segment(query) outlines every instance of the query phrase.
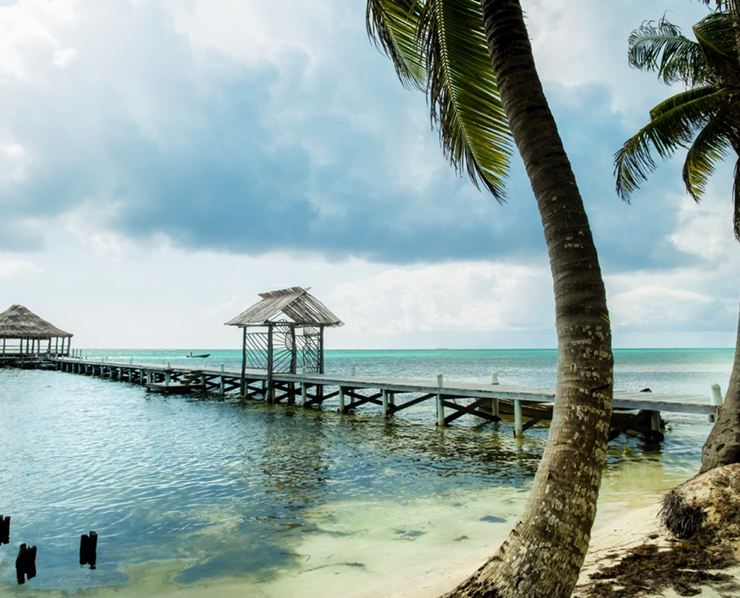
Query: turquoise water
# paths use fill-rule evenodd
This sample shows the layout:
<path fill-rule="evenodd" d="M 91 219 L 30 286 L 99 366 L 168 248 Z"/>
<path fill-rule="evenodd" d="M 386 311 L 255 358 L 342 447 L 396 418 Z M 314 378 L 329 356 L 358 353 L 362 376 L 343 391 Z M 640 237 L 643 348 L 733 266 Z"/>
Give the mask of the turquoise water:
<path fill-rule="evenodd" d="M 361 556 L 390 546 L 418 554 L 424 550 L 449 552 L 462 541 L 474 543 L 505 532 L 513 524 L 546 441 L 546 429 L 532 429 L 523 441 L 514 441 L 509 424 L 484 424 L 462 418 L 459 425 L 437 431 L 431 406 L 384 422 L 374 408 L 341 418 L 329 404 L 321 411 L 212 398 L 149 395 L 140 386 L 58 372 L 0 370 L 0 513 L 11 516 L 11 545 L 0 546 L 0 593 L 15 591 L 14 557 L 21 542 L 38 545 L 38 576 L 28 587 L 65 590 L 127 583 L 130 568 L 155 561 L 178 561 L 175 583 L 190 584 L 233 576 L 264 587 L 314 567 L 322 546 L 354 547 Z M 556 354 L 552 351 L 328 351 L 326 373 L 348 373 L 354 366 L 358 375 L 432 378 L 442 371 L 447 379 L 482 380 L 496 371 L 504 384 L 554 385 Z M 708 426 L 702 419 L 677 416 L 663 446 L 646 445 L 638 439 L 619 439 L 612 444 L 605 480 L 611 503 L 603 511 L 622 508 L 633 490 L 616 482 L 647 467 L 650 484 L 667 487 L 695 472 Z M 617 387 L 706 394 L 712 382 L 726 386 L 732 362 L 732 350 L 617 351 Z M 84 356 L 186 363 L 185 351 L 108 351 L 83 351 Z M 77 562 L 80 535 L 91 530 L 99 533 L 98 569 L 80 568 Z M 205 364 L 237 367 L 239 351 L 214 351 Z M 357 575 L 372 568 L 373 563 L 339 558 L 336 564 Z"/>

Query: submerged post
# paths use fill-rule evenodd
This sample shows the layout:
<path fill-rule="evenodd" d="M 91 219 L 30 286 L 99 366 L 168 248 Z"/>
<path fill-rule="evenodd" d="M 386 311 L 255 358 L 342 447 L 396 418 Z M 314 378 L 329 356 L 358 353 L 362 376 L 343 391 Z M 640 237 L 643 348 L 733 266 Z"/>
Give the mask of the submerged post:
<path fill-rule="evenodd" d="M 520 438 L 523 436 L 523 418 L 521 401 L 516 399 L 513 400 L 514 406 L 515 429 L 514 433 L 515 437 Z"/>

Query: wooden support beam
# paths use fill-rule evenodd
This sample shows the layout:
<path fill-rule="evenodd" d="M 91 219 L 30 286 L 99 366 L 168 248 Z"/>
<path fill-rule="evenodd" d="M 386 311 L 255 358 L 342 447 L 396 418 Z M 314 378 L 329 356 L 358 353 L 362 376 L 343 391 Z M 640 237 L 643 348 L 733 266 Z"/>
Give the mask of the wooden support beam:
<path fill-rule="evenodd" d="M 553 407 L 548 407 L 550 408 L 545 409 L 539 414 L 532 418 L 528 421 L 522 426 L 522 431 L 526 431 L 538 423 L 543 420 L 552 420 Z"/>

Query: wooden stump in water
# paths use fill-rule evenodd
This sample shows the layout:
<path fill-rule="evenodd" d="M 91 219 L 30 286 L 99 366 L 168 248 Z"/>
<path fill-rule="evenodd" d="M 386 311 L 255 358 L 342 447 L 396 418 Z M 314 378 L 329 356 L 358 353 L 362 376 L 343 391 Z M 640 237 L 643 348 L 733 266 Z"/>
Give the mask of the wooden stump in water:
<path fill-rule="evenodd" d="M 83 566 L 89 564 L 91 569 L 95 569 L 96 563 L 97 533 L 91 530 L 90 533 L 81 535 L 80 548 L 80 565 Z"/>
<path fill-rule="evenodd" d="M 10 516 L 2 517 L 4 516 L 0 515 L 0 545 L 9 543 L 9 536 Z"/>

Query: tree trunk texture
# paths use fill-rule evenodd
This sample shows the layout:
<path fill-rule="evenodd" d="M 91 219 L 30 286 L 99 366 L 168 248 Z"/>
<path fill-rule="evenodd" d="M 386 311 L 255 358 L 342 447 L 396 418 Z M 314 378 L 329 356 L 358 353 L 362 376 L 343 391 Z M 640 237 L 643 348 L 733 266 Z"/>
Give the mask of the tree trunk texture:
<path fill-rule="evenodd" d="M 738 325 L 738 333 L 733 366 L 729 384 L 718 418 L 709 435 L 702 449 L 702 461 L 700 474 L 717 467 L 740 462 L 740 318 Z"/>
<path fill-rule="evenodd" d="M 537 74 L 519 0 L 482 0 L 486 34 L 494 71 L 515 142 L 525 164 L 542 219 L 549 255 L 554 287 L 558 341 L 557 393 L 549 438 L 524 513 L 496 555 L 447 597 L 564 598 L 571 596 L 588 547 L 606 453 L 612 401 L 612 368 L 611 335 L 604 287 L 597 256 L 580 193 Z"/>

